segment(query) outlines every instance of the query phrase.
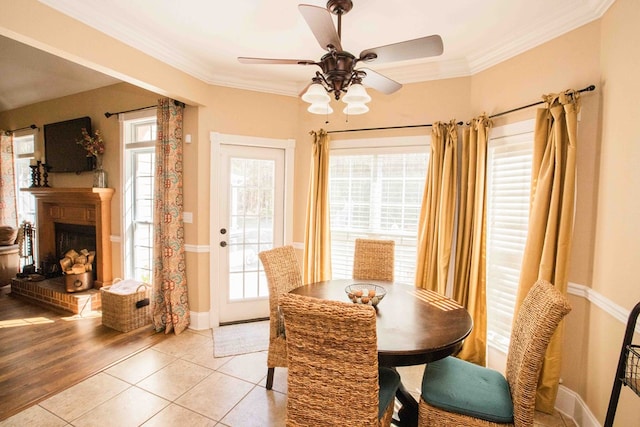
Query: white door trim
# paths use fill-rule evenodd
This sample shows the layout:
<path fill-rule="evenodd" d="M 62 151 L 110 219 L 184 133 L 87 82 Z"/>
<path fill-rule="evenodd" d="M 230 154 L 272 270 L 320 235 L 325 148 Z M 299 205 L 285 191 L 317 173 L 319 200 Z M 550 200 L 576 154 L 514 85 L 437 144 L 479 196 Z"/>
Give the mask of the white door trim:
<path fill-rule="evenodd" d="M 215 328 L 219 326 L 219 317 L 218 308 L 220 303 L 219 298 L 220 293 L 218 275 L 220 268 L 220 247 L 217 243 L 219 239 L 218 231 L 221 226 L 219 211 L 217 202 L 220 196 L 220 191 L 218 186 L 220 169 L 220 145 L 238 145 L 271 148 L 279 148 L 285 150 L 285 180 L 284 203 L 284 244 L 291 244 L 293 237 L 293 200 L 295 145 L 295 139 L 277 139 L 227 134 L 223 134 L 216 132 L 210 132 L 210 141 L 211 145 L 210 156 L 210 229 L 209 241 L 210 251 L 210 317 L 210 327 Z"/>

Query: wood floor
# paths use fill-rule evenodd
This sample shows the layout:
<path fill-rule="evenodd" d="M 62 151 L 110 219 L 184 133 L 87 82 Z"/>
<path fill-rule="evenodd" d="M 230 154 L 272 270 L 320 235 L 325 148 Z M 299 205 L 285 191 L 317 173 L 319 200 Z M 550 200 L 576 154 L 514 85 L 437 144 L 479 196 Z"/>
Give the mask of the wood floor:
<path fill-rule="evenodd" d="M 131 355 L 150 347 L 165 338 L 164 333 L 155 333 L 151 326 L 124 333 L 102 326 L 100 317 L 82 318 L 69 313 L 47 309 L 10 295 L 0 294 L 0 421 L 81 381 L 111 365 Z"/>

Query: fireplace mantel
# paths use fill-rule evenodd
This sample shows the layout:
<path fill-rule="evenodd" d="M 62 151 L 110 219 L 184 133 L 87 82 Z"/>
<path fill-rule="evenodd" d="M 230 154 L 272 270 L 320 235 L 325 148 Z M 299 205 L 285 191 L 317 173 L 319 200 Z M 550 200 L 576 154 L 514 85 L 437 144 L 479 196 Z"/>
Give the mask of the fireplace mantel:
<path fill-rule="evenodd" d="M 59 223 L 95 226 L 96 234 L 96 272 L 95 289 L 112 283 L 112 254 L 110 237 L 111 213 L 111 200 L 114 192 L 113 188 L 64 188 L 36 187 L 21 189 L 34 195 L 37 203 L 38 259 L 42 260 L 51 254 L 55 255 L 55 223 Z"/>

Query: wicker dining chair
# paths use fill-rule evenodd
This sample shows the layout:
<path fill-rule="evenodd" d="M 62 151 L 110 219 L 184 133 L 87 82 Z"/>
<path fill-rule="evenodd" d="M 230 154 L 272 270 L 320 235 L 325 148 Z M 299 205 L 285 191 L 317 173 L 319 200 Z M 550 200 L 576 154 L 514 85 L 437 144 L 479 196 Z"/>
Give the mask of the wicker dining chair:
<path fill-rule="evenodd" d="M 394 279 L 394 256 L 395 242 L 391 240 L 357 239 L 355 241 L 353 272 L 353 279 L 360 280 L 375 280 L 388 281 L 392 282 Z"/>
<path fill-rule="evenodd" d="M 294 294 L 286 294 L 280 299 L 287 329 L 288 383 L 286 419 L 286 426 L 390 426 L 394 407 L 395 395 L 400 383 L 400 377 L 395 370 L 378 367 L 376 324 L 376 310 L 370 306 L 336 301 L 322 300 Z"/>
<path fill-rule="evenodd" d="M 283 319 L 279 307 L 280 296 L 302 285 L 302 276 L 293 246 L 288 245 L 260 252 L 259 257 L 262 263 L 266 276 L 269 290 L 270 324 L 267 364 L 268 369 L 267 374 L 266 387 L 269 391 L 273 386 L 274 371 L 275 367 L 287 367 L 286 345 Z"/>
<path fill-rule="evenodd" d="M 502 426 L 529 427 L 534 425 L 535 403 L 536 390 L 543 359 L 551 337 L 563 317 L 571 311 L 571 307 L 565 297 L 551 284 L 544 280 L 539 280 L 531 289 L 522 304 L 513 327 L 506 365 L 506 377 L 497 371 L 483 367 L 452 357 L 447 358 L 428 364 L 423 375 L 422 390 L 419 406 L 419 426 Z"/>

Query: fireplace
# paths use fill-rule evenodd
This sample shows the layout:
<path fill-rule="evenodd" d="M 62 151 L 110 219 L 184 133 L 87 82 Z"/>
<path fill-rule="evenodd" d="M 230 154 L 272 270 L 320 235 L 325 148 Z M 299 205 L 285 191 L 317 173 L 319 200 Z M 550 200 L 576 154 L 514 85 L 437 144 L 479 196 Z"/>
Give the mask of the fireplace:
<path fill-rule="evenodd" d="M 96 252 L 96 233 L 95 226 L 87 225 L 82 225 L 63 223 L 55 223 L 55 258 L 52 260 L 57 263 L 70 251 L 80 252 L 83 250 Z M 96 259 L 94 258 L 92 263 L 92 267 L 89 271 L 96 272 Z M 62 275 L 62 272 L 59 265 L 56 265 L 56 270 Z M 93 278 L 95 281 L 95 273 Z"/>
<path fill-rule="evenodd" d="M 55 229 L 56 249 L 55 256 L 56 260 L 62 259 L 69 250 L 77 250 L 86 249 L 90 251 L 96 251 L 96 232 L 94 226 L 62 223 L 55 223 Z"/>
<path fill-rule="evenodd" d="M 114 190 L 110 188 L 58 188 L 38 187 L 22 189 L 31 193 L 35 196 L 37 204 L 37 229 L 38 233 L 37 246 L 38 261 L 55 258 L 58 262 L 68 250 L 73 249 L 77 251 L 84 249 L 96 251 L 94 270 L 95 276 L 94 287 L 98 289 L 103 286 L 112 284 L 112 278 L 110 228 L 111 216 L 110 203 Z"/>

